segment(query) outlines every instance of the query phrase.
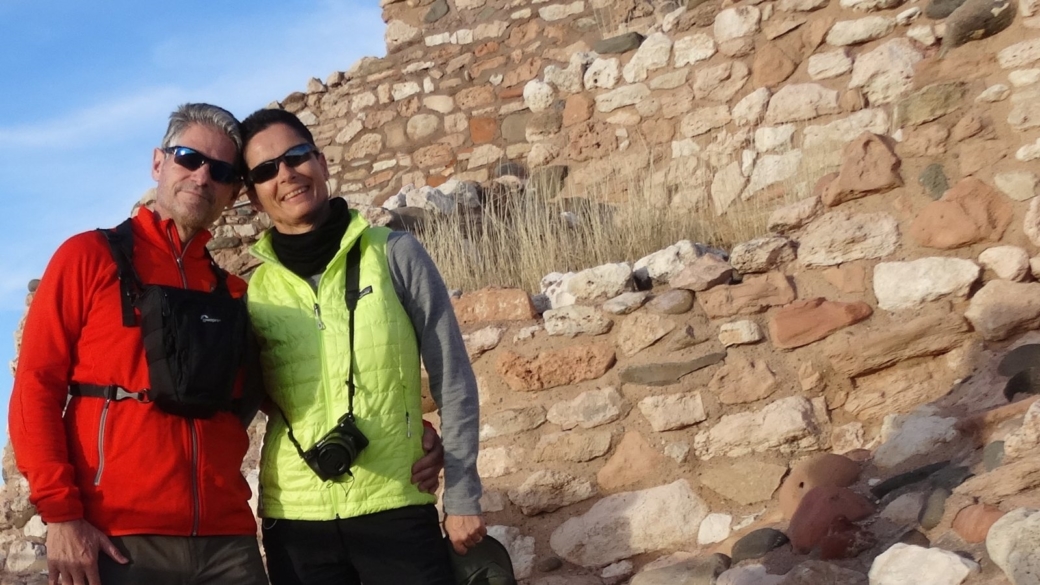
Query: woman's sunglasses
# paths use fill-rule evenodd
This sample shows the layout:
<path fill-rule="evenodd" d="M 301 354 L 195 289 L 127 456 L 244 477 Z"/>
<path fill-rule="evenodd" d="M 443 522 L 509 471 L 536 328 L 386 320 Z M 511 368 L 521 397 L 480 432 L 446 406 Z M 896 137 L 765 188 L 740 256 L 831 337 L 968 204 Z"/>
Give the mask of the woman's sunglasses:
<path fill-rule="evenodd" d="M 212 179 L 218 183 L 231 184 L 239 177 L 234 165 L 226 162 L 210 158 L 189 147 L 179 146 L 172 146 L 161 149 L 167 155 L 173 154 L 174 162 L 180 166 L 190 171 L 195 171 L 205 164 Z"/>
<path fill-rule="evenodd" d="M 254 185 L 268 181 L 277 176 L 279 169 L 279 165 L 282 161 L 289 167 L 294 168 L 298 167 L 309 159 L 316 151 L 315 147 L 309 144 L 305 143 L 292 147 L 286 151 L 280 156 L 261 163 L 248 171 L 246 178 L 249 183 Z"/>

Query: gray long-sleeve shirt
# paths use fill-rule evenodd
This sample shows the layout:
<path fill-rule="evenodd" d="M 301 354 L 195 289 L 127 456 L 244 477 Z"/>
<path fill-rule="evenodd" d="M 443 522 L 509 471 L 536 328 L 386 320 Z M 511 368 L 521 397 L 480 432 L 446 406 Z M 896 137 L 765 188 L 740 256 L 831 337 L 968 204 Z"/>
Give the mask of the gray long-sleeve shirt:
<path fill-rule="evenodd" d="M 431 393 L 440 410 L 442 439 L 445 451 L 445 486 L 443 501 L 445 513 L 455 515 L 474 515 L 480 513 L 481 484 L 476 465 L 479 445 L 479 410 L 477 384 L 446 286 L 433 261 L 417 239 L 408 233 L 395 232 L 390 235 L 387 245 L 388 262 L 392 281 L 398 296 L 409 316 L 415 330 L 423 363 L 428 373 Z"/>
<path fill-rule="evenodd" d="M 443 503 L 445 513 L 453 515 L 475 515 L 481 512 L 479 501 L 483 492 L 476 464 L 479 445 L 479 407 L 476 381 L 446 286 L 432 259 L 414 236 L 405 232 L 392 232 L 388 239 L 386 251 L 391 279 L 397 295 L 410 319 L 416 334 L 422 360 L 428 373 L 431 393 L 440 410 L 442 439 L 445 452 L 445 485 Z M 310 278 L 312 286 L 316 286 L 321 274 Z"/>

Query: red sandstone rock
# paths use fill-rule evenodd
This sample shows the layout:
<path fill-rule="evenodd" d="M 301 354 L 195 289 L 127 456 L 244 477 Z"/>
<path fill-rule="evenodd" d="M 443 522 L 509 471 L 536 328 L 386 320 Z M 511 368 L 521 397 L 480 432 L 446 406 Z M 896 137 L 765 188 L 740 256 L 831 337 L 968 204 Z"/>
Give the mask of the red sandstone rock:
<path fill-rule="evenodd" d="M 534 391 L 596 379 L 603 375 L 614 365 L 616 358 L 614 348 L 604 343 L 581 346 L 574 346 L 554 351 L 544 352 L 532 358 L 528 358 L 508 351 L 499 356 L 496 366 L 497 372 L 514 391 Z"/>
<path fill-rule="evenodd" d="M 522 97 L 523 93 L 524 85 L 518 85 L 511 87 L 501 89 L 498 94 L 498 98 L 502 100 L 507 100 Z"/>
<path fill-rule="evenodd" d="M 883 330 L 874 331 L 856 328 L 843 330 L 824 340 L 821 351 L 830 361 L 836 371 L 846 376 L 853 377 L 883 369 L 910 358 L 937 355 L 944 353 L 962 344 L 969 334 L 970 329 L 966 321 L 945 307 L 937 308 L 905 323 L 895 322 Z"/>
<path fill-rule="evenodd" d="M 808 56 L 813 54 L 816 50 L 823 42 L 826 36 L 836 19 L 832 16 L 818 16 L 810 21 L 807 26 L 802 28 L 802 38 L 804 49 L 804 55 Z"/>
<path fill-rule="evenodd" d="M 468 110 L 493 103 L 495 100 L 495 95 L 494 88 L 490 86 L 479 86 L 460 90 L 455 97 L 456 105 L 461 109 Z"/>
<path fill-rule="evenodd" d="M 394 170 L 388 170 L 382 172 L 370 175 L 364 182 L 364 183 L 367 188 L 371 188 L 389 181 L 394 177 Z"/>
<path fill-rule="evenodd" d="M 592 117 L 594 105 L 594 101 L 584 94 L 575 94 L 568 97 L 565 102 L 562 122 L 565 127 L 572 126 L 586 121 Z"/>
<path fill-rule="evenodd" d="M 757 87 L 765 87 L 774 88 L 792 75 L 799 65 L 774 44 L 770 43 L 756 51 L 752 67 L 752 86 Z"/>
<path fill-rule="evenodd" d="M 399 115 L 404 118 L 409 118 L 415 115 L 421 107 L 422 103 L 418 96 L 413 96 L 397 103 L 397 107 Z"/>
<path fill-rule="evenodd" d="M 832 524 L 828 531 L 827 535 L 822 538 L 819 544 L 820 550 L 820 559 L 827 560 L 853 558 L 873 547 L 877 542 L 875 535 L 868 530 L 852 523 L 840 515 Z"/>
<path fill-rule="evenodd" d="M 992 122 L 989 118 L 975 111 L 969 111 L 966 115 L 959 120 L 950 131 L 950 137 L 952 141 L 959 142 L 973 137 L 986 138 L 993 138 L 995 135 L 992 128 Z"/>
<path fill-rule="evenodd" d="M 839 517 L 851 522 L 864 519 L 874 513 L 874 506 L 863 497 L 845 487 L 819 486 L 806 493 L 791 520 L 787 534 L 795 551 L 799 553 L 807 553 L 820 544 L 831 530 L 836 521 L 840 523 Z"/>
<path fill-rule="evenodd" d="M 605 493 L 619 492 L 624 488 L 635 486 L 674 466 L 673 461 L 659 452 L 638 432 L 630 431 L 624 435 L 610 458 L 597 474 L 597 482 Z"/>
<path fill-rule="evenodd" d="M 845 456 L 827 453 L 823 453 L 812 457 L 795 466 L 782 485 L 778 494 L 780 508 L 785 518 L 792 518 L 805 495 L 814 488 L 822 486 L 831 487 L 846 487 L 852 485 L 858 479 L 861 469 L 860 464 Z"/>
<path fill-rule="evenodd" d="M 844 112 L 851 113 L 859 111 L 867 107 L 868 103 L 862 91 L 857 88 L 852 88 L 844 91 L 839 95 L 838 105 Z"/>
<path fill-rule="evenodd" d="M 535 78 L 542 69 L 542 59 L 538 57 L 532 57 L 515 67 L 510 68 L 506 71 L 503 82 L 503 86 L 508 87 L 514 86 L 519 84 L 521 86 L 527 82 Z"/>
<path fill-rule="evenodd" d="M 500 49 L 500 44 L 495 41 L 489 41 L 477 46 L 474 50 L 474 57 L 479 58 L 496 53 Z"/>
<path fill-rule="evenodd" d="M 541 31 L 541 24 L 538 19 L 533 19 L 524 24 L 513 27 L 506 42 L 509 47 L 518 47 L 534 40 Z"/>
<path fill-rule="evenodd" d="M 617 150 L 617 137 L 613 126 L 604 122 L 588 121 L 572 128 L 569 135 L 569 142 L 567 148 L 567 157 L 575 161 L 583 161 L 602 158 Z"/>
<path fill-rule="evenodd" d="M 734 270 L 730 264 L 715 254 L 708 253 L 701 256 L 696 259 L 669 280 L 669 285 L 673 287 L 695 291 L 703 291 L 719 285 L 730 283 Z"/>
<path fill-rule="evenodd" d="M 845 263 L 840 266 L 827 269 L 823 271 L 824 278 L 832 285 L 840 291 L 846 293 L 862 293 L 867 290 L 868 280 L 867 268 L 862 263 Z"/>
<path fill-rule="evenodd" d="M 751 314 L 760 312 L 771 306 L 785 305 L 795 300 L 796 295 L 786 276 L 779 272 L 771 272 L 761 275 L 747 276 L 741 284 L 716 287 L 698 294 L 697 299 L 708 316 L 713 319 L 728 317 L 739 314 Z"/>
<path fill-rule="evenodd" d="M 794 302 L 782 308 L 774 314 L 769 324 L 770 338 L 776 347 L 786 349 L 804 346 L 824 338 L 838 330 L 868 318 L 872 313 L 872 308 L 864 302 L 847 303 L 831 301 L 821 298 L 813 298 Z"/>
<path fill-rule="evenodd" d="M 435 167 L 440 167 L 448 165 L 453 159 L 454 155 L 451 146 L 444 144 L 435 144 L 421 148 L 412 155 L 413 164 L 422 169 L 427 169 Z"/>
<path fill-rule="evenodd" d="M 458 321 L 463 324 L 474 323 L 486 321 L 511 321 L 535 319 L 537 314 L 528 294 L 523 289 L 510 289 L 489 287 L 465 294 L 452 302 Z"/>
<path fill-rule="evenodd" d="M 839 174 L 838 172 L 832 172 L 823 175 L 817 179 L 812 192 L 813 197 L 822 197 L 828 186 L 838 178 Z"/>
<path fill-rule="evenodd" d="M 1013 210 L 1003 195 L 974 177 L 968 177 L 960 181 L 944 194 L 942 198 L 925 206 L 909 226 L 909 236 L 922 246 L 941 249 L 954 249 L 982 241 L 999 241 L 1012 219 Z"/>
<path fill-rule="evenodd" d="M 949 137 L 949 131 L 939 121 L 916 128 L 907 129 L 905 139 L 899 146 L 899 151 L 905 157 L 931 157 L 940 156 L 946 153 L 946 144 Z"/>
<path fill-rule="evenodd" d="M 823 204 L 832 207 L 870 194 L 884 192 L 903 184 L 898 172 L 900 161 L 886 140 L 869 132 L 865 132 L 844 147 L 842 165 L 837 178 L 829 183 L 822 195 Z"/>
<path fill-rule="evenodd" d="M 754 402 L 768 397 L 776 390 L 777 386 L 776 378 L 766 362 L 753 360 L 738 352 L 731 352 L 726 359 L 724 366 L 716 371 L 709 384 L 709 389 L 719 400 L 723 404 L 729 405 Z"/>
<path fill-rule="evenodd" d="M 994 506 L 983 504 L 975 504 L 963 509 L 957 514 L 953 521 L 952 528 L 965 542 L 973 544 L 984 542 L 991 526 L 1006 513 Z"/>
<path fill-rule="evenodd" d="M 506 56 L 499 56 L 478 62 L 472 65 L 470 69 L 470 74 L 472 78 L 476 79 L 484 72 L 490 70 L 497 69 L 506 64 Z"/>
<path fill-rule="evenodd" d="M 469 124 L 470 135 L 474 144 L 482 144 L 491 142 L 495 139 L 498 129 L 498 121 L 493 118 L 483 118 L 479 117 L 470 119 Z"/>

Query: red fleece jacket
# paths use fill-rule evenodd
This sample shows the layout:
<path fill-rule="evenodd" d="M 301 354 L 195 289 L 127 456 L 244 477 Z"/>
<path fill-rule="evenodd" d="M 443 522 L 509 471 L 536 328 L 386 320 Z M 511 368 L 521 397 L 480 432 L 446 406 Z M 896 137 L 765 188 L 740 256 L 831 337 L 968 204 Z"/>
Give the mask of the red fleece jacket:
<path fill-rule="evenodd" d="M 69 383 L 118 385 L 135 391 L 149 386 L 148 370 L 139 327 L 127 328 L 122 325 L 119 284 L 109 246 L 99 232 L 87 232 L 71 237 L 55 252 L 42 278 L 27 316 L 10 407 L 9 427 L 18 467 L 29 481 L 32 502 L 47 523 L 84 518 L 108 535 L 148 534 L 171 535 L 253 535 L 257 525 L 248 504 L 250 488 L 239 470 L 250 441 L 240 421 L 232 413 L 222 412 L 208 420 L 191 420 L 167 414 L 152 405 L 129 400 L 109 402 L 95 397 L 74 397 L 66 404 Z M 133 220 L 135 268 L 143 282 L 211 291 L 217 282 L 203 249 L 211 235 L 203 231 L 183 245 L 173 224 L 142 208 Z M 232 276 L 227 283 L 236 298 L 245 293 L 245 282 Z"/>

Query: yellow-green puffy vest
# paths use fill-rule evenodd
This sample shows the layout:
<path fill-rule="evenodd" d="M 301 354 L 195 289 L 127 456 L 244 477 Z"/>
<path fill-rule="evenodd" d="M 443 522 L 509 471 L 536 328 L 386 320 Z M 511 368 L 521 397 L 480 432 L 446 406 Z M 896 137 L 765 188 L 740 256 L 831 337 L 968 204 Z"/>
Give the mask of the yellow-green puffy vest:
<path fill-rule="evenodd" d="M 393 287 L 385 252 L 389 229 L 370 226 L 354 210 L 339 250 L 322 275 L 317 290 L 278 262 L 267 233 L 253 248 L 252 253 L 264 262 L 250 279 L 247 299 L 251 320 L 260 340 L 264 378 L 269 395 L 289 418 L 295 436 L 305 451 L 332 429 L 348 408 L 347 376 L 351 357 L 345 296 L 346 254 L 356 240 L 361 247 L 360 290 L 372 289 L 360 298 L 355 313 L 355 385 L 354 409 L 357 425 L 370 441 L 352 467 L 353 479 L 349 475 L 323 482 L 306 463 L 289 440 L 285 420 L 272 408 L 262 449 L 260 477 L 262 517 L 317 521 L 353 517 L 406 506 L 436 502 L 436 497 L 420 492 L 410 481 L 412 464 L 422 456 L 421 433 L 420 356 L 414 328 Z"/>

